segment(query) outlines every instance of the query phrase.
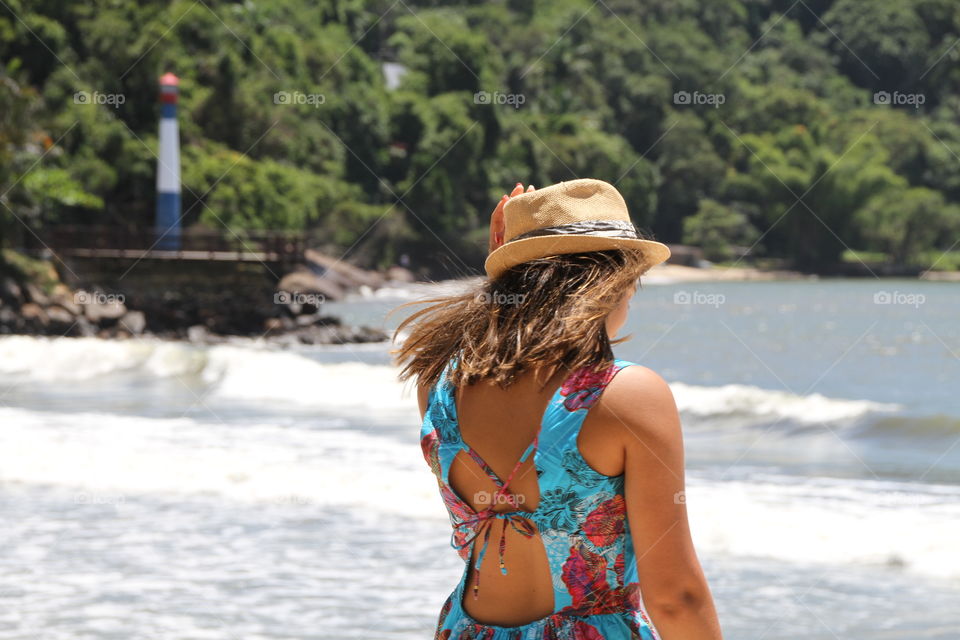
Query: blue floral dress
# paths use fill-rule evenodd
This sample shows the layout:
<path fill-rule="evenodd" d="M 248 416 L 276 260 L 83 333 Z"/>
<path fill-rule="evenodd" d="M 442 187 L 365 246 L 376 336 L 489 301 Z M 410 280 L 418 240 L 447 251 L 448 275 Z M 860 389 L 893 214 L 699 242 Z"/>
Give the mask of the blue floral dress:
<path fill-rule="evenodd" d="M 632 363 L 617 359 L 600 374 L 582 370 L 572 373 L 557 390 L 546 408 L 538 435 L 524 453 L 513 472 L 532 454 L 540 488 L 540 502 L 534 511 L 494 511 L 492 506 L 478 512 L 458 497 L 447 481 L 451 465 L 457 453 L 465 450 L 492 479 L 505 499 L 513 473 L 502 481 L 460 436 L 453 389 L 446 375 L 451 363 L 431 390 L 421 432 L 422 451 L 436 478 L 453 527 L 451 543 L 465 562 L 464 573 L 455 589 L 442 605 L 434 640 L 585 640 L 618 639 L 660 640 L 644 609 L 624 500 L 624 475 L 610 477 L 591 469 L 578 450 L 577 436 L 588 411 L 617 372 Z M 530 538 L 538 532 L 546 550 L 554 588 L 554 613 L 524 625 L 511 627 L 483 624 L 471 618 L 461 607 L 465 591 L 479 589 L 478 581 L 468 587 L 474 544 L 482 544 L 476 565 L 481 565 L 497 519 L 505 520 L 499 546 L 501 572 L 506 572 L 503 562 L 504 537 L 507 526 Z M 504 502 L 496 497 L 488 502 L 493 506 Z"/>

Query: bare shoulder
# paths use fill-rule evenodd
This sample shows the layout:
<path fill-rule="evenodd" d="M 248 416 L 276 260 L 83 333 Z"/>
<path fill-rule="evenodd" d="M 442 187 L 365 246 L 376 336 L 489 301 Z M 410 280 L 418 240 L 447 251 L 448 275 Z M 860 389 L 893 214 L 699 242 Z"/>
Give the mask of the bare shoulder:
<path fill-rule="evenodd" d="M 605 390 L 598 405 L 598 409 L 623 439 L 625 446 L 638 444 L 638 438 L 642 441 L 672 441 L 680 437 L 680 422 L 675 400 L 668 383 L 656 371 L 641 365 L 631 365 L 620 370 Z"/>
<path fill-rule="evenodd" d="M 428 403 L 428 399 L 431 386 L 424 384 L 417 383 L 417 396 L 421 419 L 424 417 Z"/>
<path fill-rule="evenodd" d="M 669 624 L 672 637 L 721 638 L 711 595 L 694 547 L 687 515 L 683 441 L 679 415 L 670 387 L 660 375 L 646 367 L 634 364 L 621 370 L 610 383 L 601 398 L 614 422 L 619 425 L 624 447 L 624 497 L 636 559 L 641 592 L 652 619 L 665 636 Z M 677 614 L 685 609 L 692 612 L 684 622 Z"/>

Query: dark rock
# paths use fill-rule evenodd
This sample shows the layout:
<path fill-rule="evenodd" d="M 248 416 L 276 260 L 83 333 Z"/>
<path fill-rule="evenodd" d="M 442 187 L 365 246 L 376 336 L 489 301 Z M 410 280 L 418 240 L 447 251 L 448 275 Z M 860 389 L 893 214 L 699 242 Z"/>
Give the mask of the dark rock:
<path fill-rule="evenodd" d="M 303 315 L 296 317 L 295 321 L 296 325 L 301 327 L 310 326 L 322 326 L 341 325 L 339 318 L 316 313 L 309 315 Z"/>
<path fill-rule="evenodd" d="M 282 333 L 270 337 L 270 343 L 281 346 L 290 347 L 297 346 L 304 343 L 299 339 L 298 335 L 293 333 Z"/>
<path fill-rule="evenodd" d="M 78 291 L 74 300 L 83 307 L 85 317 L 92 322 L 104 326 L 111 326 L 128 312 L 121 296 L 104 294 L 100 292 L 92 292 Z"/>
<path fill-rule="evenodd" d="M 406 283 L 411 283 L 416 281 L 416 277 L 410 270 L 400 266 L 392 266 L 386 270 L 386 278 L 390 281 Z"/>
<path fill-rule="evenodd" d="M 17 331 L 18 326 L 21 322 L 20 316 L 12 309 L 8 307 L 2 307 L 0 310 L 0 328 L 4 329 L 6 333 Z"/>
<path fill-rule="evenodd" d="M 316 330 L 311 330 L 302 330 L 295 333 L 294 336 L 301 344 L 313 345 L 326 343 L 326 341 L 320 336 Z"/>
<path fill-rule="evenodd" d="M 72 330 L 77 318 L 63 307 L 56 305 L 51 305 L 45 310 L 49 320 L 49 329 L 52 334 L 63 335 L 68 335 Z"/>
<path fill-rule="evenodd" d="M 327 325 L 313 325 L 300 328 L 294 333 L 299 341 L 303 344 L 313 345 L 318 344 L 337 344 L 371 342 L 380 342 L 388 339 L 387 335 L 381 331 L 367 327 L 352 327 L 335 324 Z"/>
<path fill-rule="evenodd" d="M 375 328 L 362 326 L 353 328 L 353 338 L 351 342 L 361 343 L 390 341 L 390 335 L 383 331 Z"/>
<path fill-rule="evenodd" d="M 23 304 L 20 309 L 20 314 L 27 325 L 39 329 L 45 328 L 49 323 L 49 317 L 43 308 L 35 303 L 29 302 Z"/>
<path fill-rule="evenodd" d="M 194 269 L 175 273 L 176 278 L 124 279 L 122 290 L 102 289 L 112 276 L 100 276 L 104 284 L 89 280 L 81 282 L 84 289 L 74 290 L 54 279 L 52 288 L 39 287 L 39 281 L 21 282 L 12 276 L 0 279 L 0 333 L 33 333 L 49 335 L 96 336 L 125 339 L 148 333 L 161 337 L 207 344 L 225 342 L 228 336 L 246 336 L 256 338 L 268 333 L 270 341 L 282 344 L 335 344 L 385 340 L 385 334 L 368 328 L 343 326 L 338 318 L 322 313 L 326 302 L 342 298 L 348 290 L 379 286 L 385 281 L 382 274 L 357 268 L 329 257 L 313 253 L 307 264 L 286 275 L 276 288 L 270 280 L 246 270 L 228 270 L 207 279 Z M 394 276 L 405 280 L 411 275 L 407 272 Z"/>
<path fill-rule="evenodd" d="M 318 308 L 326 301 L 333 301 L 343 299 L 345 292 L 343 286 L 328 278 L 304 270 L 287 273 L 277 284 L 276 288 L 278 292 L 274 299 L 276 304 L 306 303 Z"/>
<path fill-rule="evenodd" d="M 68 335 L 76 337 L 92 337 L 96 335 L 97 331 L 95 326 L 84 316 L 81 315 L 76 317 L 76 322 Z"/>
<path fill-rule="evenodd" d="M 344 290 L 356 288 L 356 281 L 347 275 L 337 270 L 328 268 L 312 262 L 307 262 L 307 265 L 300 265 L 296 271 L 309 273 L 322 280 L 331 283 Z"/>
<path fill-rule="evenodd" d="M 65 286 L 61 284 L 56 286 L 50 297 L 51 302 L 62 307 L 75 316 L 83 315 L 83 308 L 75 302 L 74 298 L 75 294 Z"/>
<path fill-rule="evenodd" d="M 5 302 L 18 305 L 22 302 L 22 292 L 20 287 L 12 277 L 4 277 L 0 282 L 0 296 Z"/>
<path fill-rule="evenodd" d="M 364 285 L 375 288 L 381 286 L 384 280 L 382 275 L 374 271 L 367 271 L 332 257 L 324 255 L 314 250 L 309 249 L 304 252 L 304 258 L 309 266 L 326 274 L 335 273 L 352 284 L 353 289 Z"/>
<path fill-rule="evenodd" d="M 29 301 L 44 307 L 48 306 L 51 302 L 50 298 L 36 285 L 30 282 L 24 284 L 24 289 Z"/>
<path fill-rule="evenodd" d="M 195 325 L 188 327 L 184 336 L 183 332 L 176 337 L 185 338 L 192 343 L 209 345 L 225 343 L 229 338 L 225 335 L 216 333 L 212 331 L 207 327 L 203 325 Z"/>
<path fill-rule="evenodd" d="M 193 325 L 187 329 L 187 339 L 193 343 L 203 343 L 207 341 L 210 335 L 208 329 L 202 325 Z"/>
<path fill-rule="evenodd" d="M 133 335 L 140 335 L 146 330 L 146 318 L 143 312 L 139 311 L 129 311 L 120 318 L 118 325 L 119 329 L 128 332 Z"/>
<path fill-rule="evenodd" d="M 279 332 L 284 330 L 284 318 L 275 317 L 265 319 L 263 327 L 264 332 L 270 333 L 271 332 Z"/>

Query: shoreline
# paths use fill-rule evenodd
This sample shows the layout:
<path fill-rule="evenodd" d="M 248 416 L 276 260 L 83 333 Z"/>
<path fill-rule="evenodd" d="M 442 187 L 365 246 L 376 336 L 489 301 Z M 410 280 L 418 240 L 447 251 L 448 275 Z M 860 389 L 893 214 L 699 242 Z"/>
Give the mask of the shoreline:
<path fill-rule="evenodd" d="M 820 280 L 821 276 L 788 270 L 766 270 L 753 267 L 727 267 L 713 266 L 704 268 L 670 264 L 661 264 L 653 267 L 641 277 L 641 281 L 648 284 L 670 284 L 688 282 L 741 281 L 805 280 Z"/>
<path fill-rule="evenodd" d="M 874 278 L 882 280 L 893 279 L 909 279 L 923 281 L 960 282 L 960 271 L 921 271 L 917 276 L 884 273 L 855 275 L 851 273 L 840 273 L 818 274 L 782 269 L 762 269 L 755 267 L 736 267 L 712 266 L 703 268 L 669 264 L 660 264 L 650 269 L 641 279 L 650 284 L 669 284 L 685 282 L 740 281 L 807 280 L 827 280 L 843 278 L 857 279 Z"/>
<path fill-rule="evenodd" d="M 144 338 L 199 344 L 219 344 L 240 340 L 286 346 L 356 344 L 390 342 L 390 336 L 380 328 L 348 325 L 324 307 L 326 302 L 384 298 L 415 299 L 456 293 L 481 283 L 483 275 L 434 281 L 416 281 L 409 272 L 369 272 L 347 265 L 327 265 L 325 278 L 303 270 L 290 273 L 277 286 L 275 292 L 246 292 L 247 301 L 230 303 L 240 295 L 222 290 L 201 302 L 193 299 L 195 314 L 171 313 L 171 308 L 182 310 L 175 300 L 159 300 L 133 288 L 129 295 L 74 289 L 64 284 L 51 263 L 43 263 L 43 275 L 21 273 L 19 279 L 10 273 L 0 277 L 0 335 L 60 337 L 94 337 L 117 340 Z M 653 267 L 641 277 L 642 284 L 651 286 L 703 282 L 758 282 L 873 277 L 841 274 L 827 275 L 804 273 L 791 270 L 717 266 L 695 267 L 665 263 Z M 877 279 L 909 279 L 921 281 L 960 282 L 960 272 L 925 272 L 917 276 L 883 275 Z M 269 294 L 271 305 L 261 302 Z M 310 256 L 319 263 L 323 256 Z M 128 297 L 133 304 L 123 304 Z"/>

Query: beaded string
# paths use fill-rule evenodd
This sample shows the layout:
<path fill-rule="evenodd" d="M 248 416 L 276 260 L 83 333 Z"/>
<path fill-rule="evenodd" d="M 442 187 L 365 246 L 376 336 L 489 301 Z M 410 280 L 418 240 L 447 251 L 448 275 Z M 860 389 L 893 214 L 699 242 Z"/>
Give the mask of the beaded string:
<path fill-rule="evenodd" d="M 511 512 L 500 512 L 494 511 L 493 506 L 497 504 L 502 496 L 506 496 L 507 502 L 513 506 L 517 505 L 514 494 L 506 494 L 509 485 L 516 473 L 532 452 L 536 450 L 539 437 L 539 433 L 518 461 L 505 482 L 501 482 L 487 465 L 472 448 L 468 446 L 468 452 L 471 456 L 499 486 L 491 502 L 491 507 L 477 514 L 477 516 L 464 523 L 470 525 L 480 522 L 474 536 L 463 544 L 468 544 L 474 541 L 479 533 L 479 528 L 485 528 L 481 549 L 474 568 L 476 576 L 473 588 L 474 599 L 478 598 L 480 578 L 480 569 L 487 550 L 491 528 L 492 519 L 498 518 L 504 521 L 498 548 L 499 562 L 499 567 L 503 576 L 507 574 L 504 558 L 506 543 L 506 531 L 508 521 L 514 530 L 528 538 L 532 537 L 536 531 L 530 522 L 517 511 Z"/>

